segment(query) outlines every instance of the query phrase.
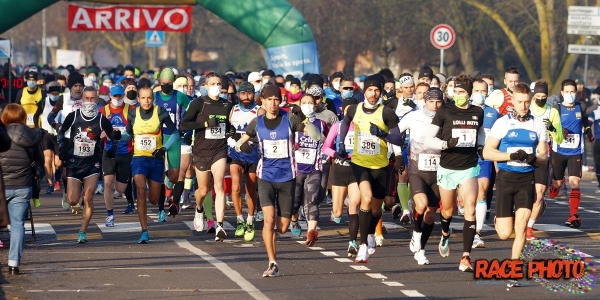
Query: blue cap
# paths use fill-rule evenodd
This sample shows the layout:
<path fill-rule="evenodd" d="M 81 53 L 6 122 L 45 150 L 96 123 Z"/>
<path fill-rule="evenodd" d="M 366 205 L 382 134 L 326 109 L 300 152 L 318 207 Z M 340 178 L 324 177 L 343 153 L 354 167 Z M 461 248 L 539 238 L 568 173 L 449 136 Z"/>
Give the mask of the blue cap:
<path fill-rule="evenodd" d="M 124 87 L 121 85 L 113 85 L 110 89 L 110 95 L 112 96 L 119 95 L 124 96 Z"/>

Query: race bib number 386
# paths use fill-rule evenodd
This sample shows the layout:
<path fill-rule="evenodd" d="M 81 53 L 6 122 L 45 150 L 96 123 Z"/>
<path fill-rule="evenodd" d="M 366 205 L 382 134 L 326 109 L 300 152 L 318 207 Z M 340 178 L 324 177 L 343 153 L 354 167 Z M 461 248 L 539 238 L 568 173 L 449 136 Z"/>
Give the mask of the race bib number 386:
<path fill-rule="evenodd" d="M 366 133 L 357 132 L 358 136 L 358 144 L 357 146 L 359 154 L 368 155 L 380 155 L 380 142 L 379 138 L 373 135 Z"/>
<path fill-rule="evenodd" d="M 475 129 L 453 128 L 452 131 L 452 138 L 459 138 L 458 142 L 456 146 L 457 147 L 474 147 L 475 145 L 476 140 L 477 136 L 477 130 Z"/>

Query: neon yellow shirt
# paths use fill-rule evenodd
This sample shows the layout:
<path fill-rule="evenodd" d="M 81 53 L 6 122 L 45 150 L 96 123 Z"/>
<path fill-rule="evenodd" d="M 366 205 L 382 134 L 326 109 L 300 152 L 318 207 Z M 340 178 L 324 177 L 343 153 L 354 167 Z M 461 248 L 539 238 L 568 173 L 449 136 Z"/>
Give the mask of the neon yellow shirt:
<path fill-rule="evenodd" d="M 530 110 L 534 117 L 545 119 L 549 119 L 556 130 L 553 132 L 547 131 L 555 143 L 560 144 L 562 143 L 563 139 L 562 127 L 559 113 L 557 109 L 553 107 L 546 105 L 544 107 L 540 107 L 533 102 L 530 106 Z M 549 108 L 548 113 L 546 110 Z"/>

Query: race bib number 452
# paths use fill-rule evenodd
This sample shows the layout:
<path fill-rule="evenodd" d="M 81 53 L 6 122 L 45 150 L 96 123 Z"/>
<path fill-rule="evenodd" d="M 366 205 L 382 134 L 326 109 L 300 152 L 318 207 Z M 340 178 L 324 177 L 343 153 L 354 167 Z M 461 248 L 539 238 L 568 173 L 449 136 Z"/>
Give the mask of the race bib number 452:
<path fill-rule="evenodd" d="M 456 146 L 457 147 L 474 147 L 476 142 L 477 134 L 477 130 L 475 129 L 453 128 L 452 131 L 452 138 L 459 138 L 458 142 Z"/>
<path fill-rule="evenodd" d="M 137 149 L 140 150 L 155 150 L 156 148 L 156 137 L 154 136 L 136 136 L 135 139 L 135 144 Z"/>

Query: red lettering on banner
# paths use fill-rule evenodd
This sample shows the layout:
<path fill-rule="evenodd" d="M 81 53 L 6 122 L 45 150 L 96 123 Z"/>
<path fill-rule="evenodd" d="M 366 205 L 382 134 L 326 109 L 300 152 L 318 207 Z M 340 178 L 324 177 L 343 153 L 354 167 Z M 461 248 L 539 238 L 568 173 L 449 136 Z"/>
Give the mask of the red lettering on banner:
<path fill-rule="evenodd" d="M 173 31 L 189 33 L 191 29 L 192 19 L 192 10 L 191 6 L 118 6 L 96 7 L 88 7 L 70 4 L 68 7 L 68 21 L 69 31 L 149 31 L 153 30 L 162 31 Z"/>

